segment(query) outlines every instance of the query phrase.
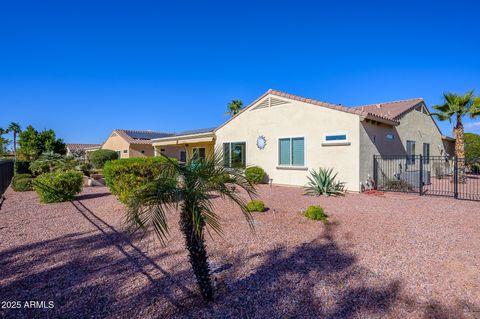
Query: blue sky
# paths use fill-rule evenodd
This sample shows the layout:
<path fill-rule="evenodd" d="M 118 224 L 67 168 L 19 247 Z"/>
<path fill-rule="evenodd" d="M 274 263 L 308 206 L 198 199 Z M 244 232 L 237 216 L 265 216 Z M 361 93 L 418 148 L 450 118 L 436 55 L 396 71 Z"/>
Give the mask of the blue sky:
<path fill-rule="evenodd" d="M 19 122 L 24 128 L 28 123 L 39 129 L 52 127 L 66 142 L 101 143 L 114 128 L 174 131 L 215 126 L 225 121 L 226 104 L 233 98 L 242 99 L 246 105 L 270 88 L 325 101 L 350 106 L 423 96 L 429 106 L 441 102 L 441 93 L 448 90 L 462 92 L 475 88 L 480 95 L 480 26 L 477 19 L 480 5 L 473 1 L 239 1 L 24 1 L 2 1 L 0 12 L 0 128 L 12 121 Z M 480 132 L 479 121 L 466 120 L 467 131 Z M 451 125 L 441 122 L 443 132 L 450 135 Z"/>

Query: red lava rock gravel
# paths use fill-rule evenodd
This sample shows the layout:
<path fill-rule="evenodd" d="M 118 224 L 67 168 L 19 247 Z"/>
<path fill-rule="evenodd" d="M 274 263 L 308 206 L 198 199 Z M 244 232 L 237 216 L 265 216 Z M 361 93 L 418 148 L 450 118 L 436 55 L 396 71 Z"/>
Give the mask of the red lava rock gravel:
<path fill-rule="evenodd" d="M 124 208 L 105 188 L 87 188 L 73 203 L 39 204 L 35 192 L 15 193 L 9 190 L 0 215 L 0 302 L 21 301 L 21 309 L 11 309 L 11 303 L 0 309 L 0 317 L 17 318 L 308 318 L 480 318 L 480 203 L 433 197 L 387 193 L 382 196 L 351 194 L 335 198 L 303 196 L 300 188 L 260 185 L 259 196 L 270 210 L 255 214 L 256 232 L 251 233 L 239 210 L 229 203 L 216 198 L 217 210 L 222 217 L 224 235 L 207 238 L 208 250 L 215 278 L 216 300 L 204 305 L 199 295 L 178 228 L 178 218 L 173 212 L 168 216 L 171 232 L 168 246 L 163 248 L 151 237 L 130 236 L 122 223 Z M 311 204 L 321 205 L 330 217 L 330 224 L 306 220 L 300 212 Z M 48 309 L 25 309 L 24 301 L 53 301 L 55 307 Z"/>

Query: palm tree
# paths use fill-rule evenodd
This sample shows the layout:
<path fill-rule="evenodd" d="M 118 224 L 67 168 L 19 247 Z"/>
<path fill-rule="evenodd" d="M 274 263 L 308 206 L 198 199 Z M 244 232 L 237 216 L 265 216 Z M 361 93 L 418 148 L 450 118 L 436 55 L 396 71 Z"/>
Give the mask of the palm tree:
<path fill-rule="evenodd" d="M 213 290 L 210 271 L 204 238 L 204 230 L 206 226 L 217 233 L 222 233 L 219 217 L 214 211 L 213 197 L 217 195 L 230 200 L 240 208 L 253 231 L 253 219 L 246 207 L 246 201 L 239 195 L 239 190 L 244 190 L 251 198 L 255 193 L 255 189 L 239 171 L 231 171 L 224 167 L 222 156 L 217 152 L 214 156 L 203 159 L 189 159 L 186 164 L 180 164 L 176 161 L 168 158 L 163 165 L 162 172 L 155 181 L 147 184 L 138 190 L 129 202 L 126 217 L 126 223 L 135 230 L 140 229 L 144 231 L 153 230 L 163 246 L 169 232 L 166 214 L 168 210 L 180 213 L 180 228 L 184 236 L 186 249 L 188 250 L 190 263 L 193 269 L 202 297 L 207 301 L 213 300 Z"/>
<path fill-rule="evenodd" d="M 7 129 L 8 132 L 13 132 L 13 142 L 15 161 L 16 159 L 17 152 L 16 149 L 16 140 L 17 134 L 21 132 L 21 128 L 19 124 L 14 122 L 11 122 Z"/>
<path fill-rule="evenodd" d="M 443 121 L 447 120 L 451 122 L 453 117 L 455 121 L 454 134 L 456 140 L 455 143 L 455 157 L 460 160 L 458 163 L 458 168 L 461 173 L 462 179 L 465 166 L 464 160 L 465 156 L 464 135 L 464 127 L 462 122 L 462 118 L 467 115 L 474 118 L 480 115 L 480 97 L 474 98 L 474 91 L 472 90 L 463 95 L 460 95 L 449 92 L 443 94 L 444 104 L 432 106 L 438 113 L 433 113 L 439 120 Z"/>
<path fill-rule="evenodd" d="M 240 100 L 233 99 L 227 106 L 228 111 L 224 114 L 227 114 L 231 116 L 233 116 L 239 113 L 243 107 L 243 102 Z"/>

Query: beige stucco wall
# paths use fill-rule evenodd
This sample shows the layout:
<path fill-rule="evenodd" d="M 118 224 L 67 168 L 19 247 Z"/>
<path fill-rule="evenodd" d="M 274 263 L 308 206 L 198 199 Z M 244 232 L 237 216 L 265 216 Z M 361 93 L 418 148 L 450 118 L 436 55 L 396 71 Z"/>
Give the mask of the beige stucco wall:
<path fill-rule="evenodd" d="M 444 155 L 445 151 L 442 139 L 441 133 L 437 127 L 432 117 L 428 114 L 415 110 L 408 113 L 400 119 L 400 124 L 397 128 L 397 131 L 403 143 L 404 147 L 406 147 L 406 140 L 412 140 L 416 142 L 416 155 L 423 154 L 423 143 L 430 143 L 430 156 L 437 156 Z"/>
<path fill-rule="evenodd" d="M 102 146 L 102 149 L 107 149 L 116 151 L 120 151 L 120 158 L 145 157 L 154 156 L 154 151 L 153 146 L 146 144 L 130 144 L 124 139 L 116 133 L 114 131 L 105 142 Z M 141 152 L 144 151 L 144 153 Z"/>
<path fill-rule="evenodd" d="M 431 116 L 420 111 L 414 110 L 399 119 L 400 124 L 395 127 L 382 124 L 379 125 L 368 121 L 363 121 L 360 126 L 360 178 L 361 182 L 365 182 L 369 176 L 373 178 L 373 155 L 406 155 L 406 145 L 408 139 L 416 142 L 416 155 L 423 155 L 423 143 L 430 143 L 430 156 L 439 156 L 445 154 L 445 147 L 441 137 L 441 134 Z M 386 140 L 386 133 L 394 134 L 394 140 Z"/>
<path fill-rule="evenodd" d="M 244 111 L 231 121 L 216 131 L 216 139 L 215 148 L 222 149 L 223 142 L 246 142 L 246 159 L 247 165 L 258 165 L 264 169 L 274 183 L 279 184 L 303 186 L 307 183 L 308 169 L 333 168 L 338 174 L 338 178 L 346 183 L 348 190 L 353 191 L 359 191 L 359 117 L 360 116 L 298 101 L 288 100 L 288 104 L 274 106 L 257 109 L 253 108 L 264 100 Z M 304 137 L 305 157 L 305 167 L 298 169 L 286 169 L 278 167 L 278 139 L 286 137 Z M 324 134 L 344 133 L 349 135 L 350 145 L 334 146 L 322 146 Z M 256 141 L 259 136 L 265 136 L 268 145 L 262 150 L 257 148 Z"/>
<path fill-rule="evenodd" d="M 128 142 L 126 141 L 116 133 L 112 131 L 112 133 L 102 146 L 102 149 L 107 149 L 115 151 L 120 151 L 120 158 L 128 158 L 129 156 L 129 152 L 130 146 Z M 125 150 L 127 150 L 127 153 L 124 153 Z"/>

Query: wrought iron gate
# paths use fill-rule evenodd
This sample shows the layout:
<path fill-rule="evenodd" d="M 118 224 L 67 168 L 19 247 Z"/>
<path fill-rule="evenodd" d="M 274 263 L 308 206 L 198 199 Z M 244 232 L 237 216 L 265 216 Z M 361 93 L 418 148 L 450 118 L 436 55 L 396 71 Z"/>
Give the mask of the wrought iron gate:
<path fill-rule="evenodd" d="M 421 195 L 444 196 L 460 199 L 480 201 L 480 159 L 467 159 L 453 158 L 442 156 L 424 156 L 420 155 L 410 156 L 405 155 L 399 156 L 391 156 L 375 155 L 373 159 L 374 179 L 376 189 L 384 191 L 392 191 L 414 193 Z"/>

